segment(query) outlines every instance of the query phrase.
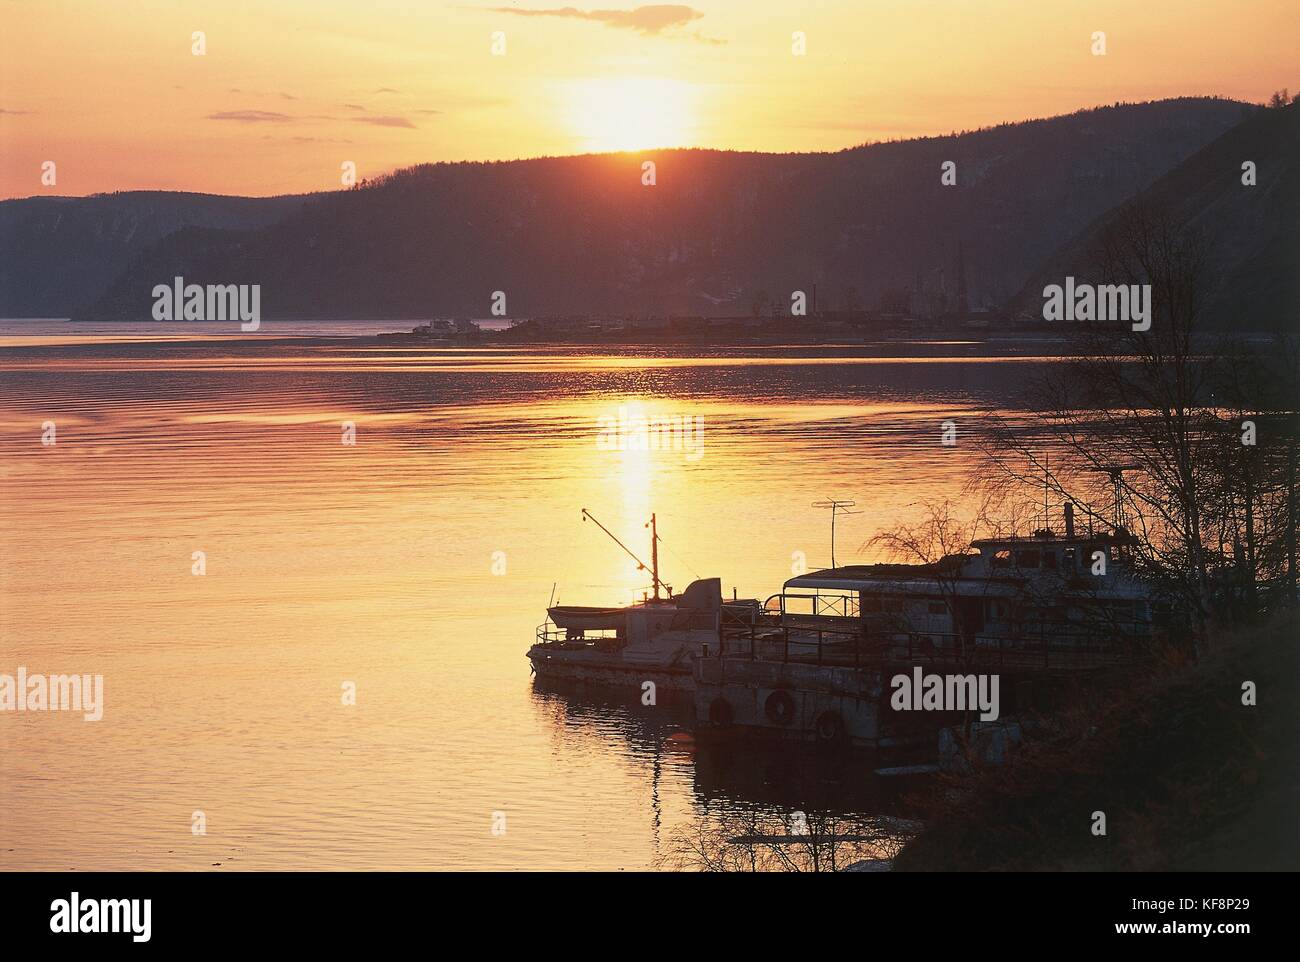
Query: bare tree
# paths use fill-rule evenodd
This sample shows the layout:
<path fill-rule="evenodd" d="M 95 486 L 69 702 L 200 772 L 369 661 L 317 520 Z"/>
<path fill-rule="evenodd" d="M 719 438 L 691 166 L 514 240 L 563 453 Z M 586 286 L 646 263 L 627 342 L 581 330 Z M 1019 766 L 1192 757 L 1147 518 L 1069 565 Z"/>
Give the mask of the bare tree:
<path fill-rule="evenodd" d="M 1028 425 L 1002 416 L 989 419 L 982 486 L 988 495 L 1024 496 L 1026 487 L 1047 485 L 1052 495 L 1079 505 L 1087 522 L 1128 529 L 1137 537 L 1136 568 L 1189 612 L 1200 635 L 1208 618 L 1256 611 L 1255 582 L 1276 575 L 1278 547 L 1294 549 L 1294 483 L 1280 480 L 1295 458 L 1282 454 L 1295 430 L 1271 430 L 1266 451 L 1243 443 L 1243 423 L 1269 409 L 1278 421 L 1294 420 L 1295 396 L 1269 398 L 1262 389 L 1268 364 L 1228 339 L 1200 330 L 1213 279 L 1205 237 L 1163 211 L 1134 205 L 1125 209 L 1103 232 L 1093 272 L 1103 284 L 1150 285 L 1150 325 L 1143 331 L 1128 323 L 1081 323 L 1074 357 L 1032 387 L 1029 399 L 1034 412 Z M 1294 383 L 1294 371 L 1282 378 Z"/>

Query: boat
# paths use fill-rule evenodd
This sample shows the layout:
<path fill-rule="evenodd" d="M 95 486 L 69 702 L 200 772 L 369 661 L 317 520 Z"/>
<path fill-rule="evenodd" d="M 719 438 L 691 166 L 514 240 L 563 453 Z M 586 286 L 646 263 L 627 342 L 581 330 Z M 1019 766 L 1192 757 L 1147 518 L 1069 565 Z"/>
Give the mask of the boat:
<path fill-rule="evenodd" d="M 698 579 L 678 596 L 658 579 L 656 520 L 651 517 L 654 595 L 620 608 L 552 605 L 528 656 L 538 677 L 618 687 L 643 696 L 650 681 L 656 690 L 691 693 L 698 722 L 716 727 L 765 728 L 815 739 L 877 747 L 905 746 L 934 737 L 930 718 L 898 717 L 888 710 L 888 677 L 914 671 L 996 674 L 1007 678 L 1005 710 L 1012 713 L 1043 690 L 1142 662 L 1173 614 L 1135 571 L 1137 539 L 1121 527 L 1097 532 L 1075 530 L 1073 505 L 1066 505 L 1064 533 L 1042 528 L 1030 534 L 977 539 L 964 550 L 930 563 L 847 565 L 795 575 L 761 606 L 754 600 L 723 600 L 719 578 Z M 601 526 L 635 560 L 635 555 Z"/>
<path fill-rule="evenodd" d="M 1028 535 L 977 539 L 967 549 L 931 563 L 848 565 L 804 573 L 789 579 L 746 630 L 725 632 L 716 654 L 695 661 L 694 702 L 698 722 L 712 727 L 757 730 L 809 740 L 902 750 L 933 744 L 937 730 L 963 720 L 955 714 L 897 711 L 890 701 L 893 679 L 921 674 L 975 680 L 980 676 L 1000 679 L 1002 696 L 996 725 L 1007 725 L 1016 715 L 1096 677 L 1143 665 L 1175 614 L 1136 573 L 1136 539 L 1122 527 L 1096 533 L 1075 531 L 1072 505 L 1066 505 L 1064 534 L 1044 527 Z"/>
<path fill-rule="evenodd" d="M 744 625 L 758 616 L 757 599 L 723 601 L 720 578 L 696 579 L 679 595 L 659 577 L 657 519 L 650 517 L 652 563 L 648 567 L 584 508 L 583 520 L 591 520 L 653 577 L 653 591 L 639 602 L 623 607 L 550 606 L 527 656 L 538 679 L 632 689 L 642 696 L 651 682 L 655 692 L 692 692 L 694 660 L 717 650 L 725 625 Z"/>
<path fill-rule="evenodd" d="M 913 661 L 1031 661 L 1041 658 L 1071 663 L 1125 658 L 1170 621 L 1170 611 L 1135 574 L 1132 560 L 1136 539 L 1122 528 L 1097 533 L 1076 531 L 1072 505 L 1067 505 L 1064 534 L 1043 528 L 1029 535 L 977 539 L 967 552 L 950 555 L 934 563 L 850 565 L 806 573 L 786 581 L 781 592 L 766 600 L 763 621 L 782 627 L 781 645 L 801 657 L 832 663 L 868 653 L 876 659 L 890 655 Z"/>

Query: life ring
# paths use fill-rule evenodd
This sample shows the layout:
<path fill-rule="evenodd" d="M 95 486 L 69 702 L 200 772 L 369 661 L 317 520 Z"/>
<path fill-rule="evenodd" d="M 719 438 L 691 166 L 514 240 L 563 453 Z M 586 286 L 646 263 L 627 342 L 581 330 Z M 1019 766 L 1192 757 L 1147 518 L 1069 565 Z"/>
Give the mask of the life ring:
<path fill-rule="evenodd" d="M 779 689 L 770 693 L 765 702 L 765 714 L 769 720 L 778 725 L 789 725 L 795 718 L 797 706 L 794 699 L 788 691 Z"/>
<path fill-rule="evenodd" d="M 845 731 L 843 720 L 836 711 L 825 711 L 818 716 L 815 725 L 816 735 L 821 742 L 836 743 L 843 739 Z"/>
<path fill-rule="evenodd" d="M 708 715 L 709 720 L 712 724 L 724 726 L 732 723 L 734 715 L 732 707 L 724 697 L 717 697 L 710 703 Z"/>

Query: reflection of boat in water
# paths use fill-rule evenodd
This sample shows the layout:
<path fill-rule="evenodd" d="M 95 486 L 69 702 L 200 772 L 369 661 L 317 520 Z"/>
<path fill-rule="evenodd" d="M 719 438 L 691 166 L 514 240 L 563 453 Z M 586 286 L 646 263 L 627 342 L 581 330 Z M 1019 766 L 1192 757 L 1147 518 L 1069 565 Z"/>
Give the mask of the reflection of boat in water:
<path fill-rule="evenodd" d="M 550 606 L 547 621 L 537 629 L 537 640 L 527 654 L 539 678 L 636 688 L 640 692 L 648 681 L 658 690 L 689 691 L 693 687 L 693 661 L 716 647 L 724 623 L 745 624 L 753 620 L 758 608 L 756 600 L 722 601 L 720 578 L 695 580 L 678 596 L 659 579 L 657 521 L 653 515 L 647 526 L 651 529 L 653 596 L 626 607 Z M 584 520 L 590 518 L 644 569 L 648 568 L 627 547 L 583 508 Z"/>
<path fill-rule="evenodd" d="M 721 812 L 760 808 L 792 811 L 869 812 L 881 815 L 912 816 L 902 798 L 916 783 L 872 774 L 884 756 L 877 751 L 825 750 L 818 746 L 774 739 L 750 739 L 739 732 L 691 731 L 695 726 L 693 703 L 689 698 L 661 699 L 656 707 L 645 706 L 612 688 L 538 679 L 532 689 L 532 700 L 562 750 L 582 754 L 594 749 L 612 750 L 616 758 L 632 758 L 651 768 L 657 779 L 664 770 L 679 782 L 696 804 Z"/>

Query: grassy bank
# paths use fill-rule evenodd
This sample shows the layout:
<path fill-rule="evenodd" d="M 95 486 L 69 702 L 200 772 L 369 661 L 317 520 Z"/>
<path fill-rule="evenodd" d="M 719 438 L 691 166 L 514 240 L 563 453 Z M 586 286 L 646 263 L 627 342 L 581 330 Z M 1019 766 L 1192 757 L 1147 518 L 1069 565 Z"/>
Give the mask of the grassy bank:
<path fill-rule="evenodd" d="M 1081 690 L 1068 707 L 1041 722 L 1019 753 L 1005 767 L 980 769 L 965 777 L 945 777 L 932 795 L 920 801 L 927 830 L 897 857 L 894 870 L 1300 870 L 1300 716 L 1300 619 L 1292 615 L 1252 629 L 1239 629 L 1207 639 L 1199 661 L 1189 664 L 1168 652 L 1151 671 L 1121 689 Z M 1243 706 L 1243 682 L 1257 685 L 1256 706 Z M 1093 835 L 1094 812 L 1105 812 L 1106 836 Z"/>

